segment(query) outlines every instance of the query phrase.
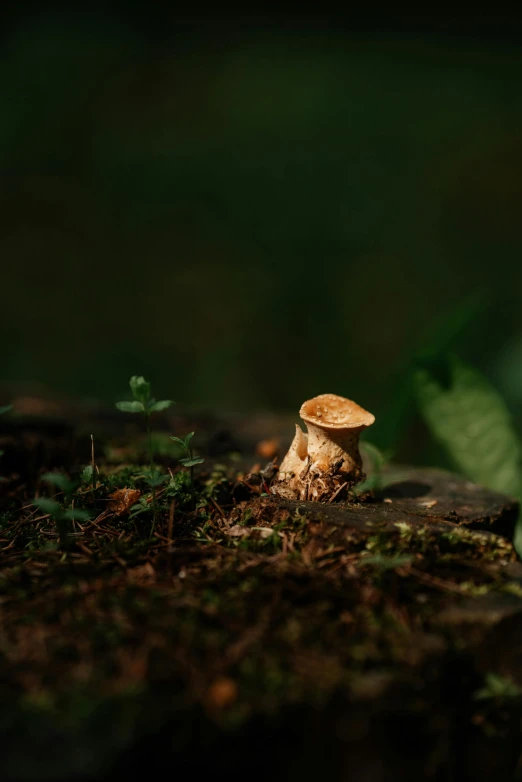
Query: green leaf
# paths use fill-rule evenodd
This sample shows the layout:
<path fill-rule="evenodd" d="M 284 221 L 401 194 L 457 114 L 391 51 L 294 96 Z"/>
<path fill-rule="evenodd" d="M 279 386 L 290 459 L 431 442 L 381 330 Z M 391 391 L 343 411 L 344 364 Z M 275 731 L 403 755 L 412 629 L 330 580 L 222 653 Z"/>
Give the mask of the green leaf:
<path fill-rule="evenodd" d="M 419 336 L 417 347 L 408 361 L 394 373 L 395 379 L 388 392 L 388 401 L 383 415 L 379 417 L 378 425 L 371 432 L 372 441 L 384 449 L 395 449 L 415 407 L 415 392 L 414 373 L 417 368 L 427 368 L 457 349 L 462 337 L 468 332 L 472 325 L 477 323 L 483 315 L 487 298 L 481 291 L 474 292 L 460 300 L 456 307 L 447 312 L 445 311 L 440 318 L 431 323 L 429 330 Z"/>
<path fill-rule="evenodd" d="M 115 404 L 120 411 L 130 413 L 141 413 L 145 412 L 145 408 L 143 403 L 138 401 L 122 401 Z"/>
<path fill-rule="evenodd" d="M 416 393 L 419 406 L 434 438 L 444 446 L 457 467 L 472 480 L 494 490 L 517 496 L 521 487 L 520 474 L 521 446 L 512 424 L 510 414 L 502 398 L 481 373 L 455 358 L 450 358 L 447 365 L 449 386 L 430 369 L 418 370 L 415 376 Z"/>
<path fill-rule="evenodd" d="M 370 460 L 372 467 L 375 471 L 381 470 L 387 462 L 387 455 L 379 448 L 370 442 L 365 440 L 360 443 L 361 449 L 364 455 Z"/>
<path fill-rule="evenodd" d="M 161 474 L 158 470 L 153 470 L 143 476 L 145 481 L 149 487 L 154 488 L 159 486 L 170 480 L 170 475 Z"/>
<path fill-rule="evenodd" d="M 41 497 L 33 500 L 33 504 L 45 513 L 55 517 L 62 515 L 62 509 L 60 504 L 56 501 L 46 497 Z"/>
<path fill-rule="evenodd" d="M 130 508 L 130 512 L 129 517 L 132 519 L 137 516 L 143 513 L 147 513 L 152 510 L 150 506 L 147 502 L 145 498 L 141 498 L 139 503 L 137 503 Z"/>
<path fill-rule="evenodd" d="M 12 410 L 13 409 L 13 405 L 8 405 L 0 407 L 0 414 L 3 414 L 8 412 Z"/>
<path fill-rule="evenodd" d="M 149 401 L 150 395 L 150 384 L 141 376 L 132 376 L 129 382 L 130 388 L 134 399 L 144 404 L 145 405 Z"/>
<path fill-rule="evenodd" d="M 91 516 L 89 512 L 81 509 L 70 509 L 63 514 L 63 519 L 70 520 L 83 521 L 87 521 L 91 519 Z"/>
<path fill-rule="evenodd" d="M 69 480 L 66 476 L 61 473 L 53 473 L 49 472 L 42 475 L 41 479 L 55 486 L 65 493 L 71 492 L 75 488 L 75 484 Z"/>
<path fill-rule="evenodd" d="M 82 470 L 81 477 L 83 483 L 91 483 L 92 481 L 93 473 L 93 469 L 92 465 L 88 465 Z"/>
<path fill-rule="evenodd" d="M 352 487 L 351 491 L 356 497 L 367 492 L 377 490 L 381 488 L 382 482 L 381 476 L 378 474 L 370 476 L 363 481 L 359 483 Z"/>
<path fill-rule="evenodd" d="M 171 400 L 161 400 L 159 401 L 152 401 L 147 408 L 149 413 L 157 412 L 165 410 L 175 403 Z"/>
<path fill-rule="evenodd" d="M 184 458 L 179 460 L 182 465 L 186 467 L 192 467 L 196 465 L 200 464 L 204 462 L 203 458 Z"/>
<path fill-rule="evenodd" d="M 510 679 L 494 673 L 487 673 L 485 677 L 485 686 L 481 689 L 476 691 L 474 695 L 476 700 L 483 700 L 499 698 L 504 699 L 517 699 L 522 697 L 522 690 Z"/>
<path fill-rule="evenodd" d="M 189 432 L 191 433 L 187 434 L 184 440 L 185 446 L 188 447 L 195 433 L 193 432 Z"/>
<path fill-rule="evenodd" d="M 184 440 L 179 438 L 180 437 L 171 436 L 170 439 L 180 444 L 183 448 L 188 449 Z"/>

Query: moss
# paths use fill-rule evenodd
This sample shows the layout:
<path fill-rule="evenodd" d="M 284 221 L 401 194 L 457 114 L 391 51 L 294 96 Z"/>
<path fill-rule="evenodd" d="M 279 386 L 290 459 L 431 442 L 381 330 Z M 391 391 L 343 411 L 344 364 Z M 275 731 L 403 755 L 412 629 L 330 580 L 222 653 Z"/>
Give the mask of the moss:
<path fill-rule="evenodd" d="M 176 472 L 158 494 L 159 514 L 156 537 L 150 535 L 150 509 L 135 517 L 107 512 L 107 495 L 116 488 L 136 487 L 148 496 L 140 465 L 101 470 L 95 497 L 80 491 L 78 501 L 93 512 L 67 553 L 60 551 L 48 520 L 34 522 L 31 508 L 4 511 L 0 523 L 6 558 L 0 581 L 4 621 L 0 654 L 1 722 L 12 720 L 17 741 L 25 743 L 28 728 L 32 729 L 56 778 L 70 779 L 76 760 L 66 752 L 61 764 L 45 755 L 45 746 L 56 747 L 56 732 L 93 755 L 92 773 L 107 767 L 122 747 L 155 730 L 178 735 L 178 752 L 190 754 L 190 734 L 208 736 L 214 729 L 240 731 L 262 718 L 287 721 L 288 710 L 313 708 L 320 717 L 338 701 L 345 716 L 358 703 L 380 698 L 390 685 L 406 688 L 402 704 L 416 698 L 429 712 L 430 694 L 422 688 L 444 676 L 444 667 L 469 654 L 467 638 L 458 629 L 441 628 L 436 617 L 458 597 L 474 598 L 492 592 L 522 599 L 521 585 L 508 577 L 501 563 L 511 555 L 507 544 L 494 536 L 453 528 L 443 531 L 428 524 L 415 525 L 398 520 L 393 528 L 375 517 L 369 532 L 283 508 L 249 488 L 226 466 L 199 477 L 193 498 L 184 472 Z M 227 704 L 220 703 L 211 686 L 221 677 L 230 683 Z M 472 699 L 473 687 L 466 684 L 465 698 Z M 241 535 L 228 534 L 237 526 Z M 102 716 L 104 707 L 113 722 Z"/>

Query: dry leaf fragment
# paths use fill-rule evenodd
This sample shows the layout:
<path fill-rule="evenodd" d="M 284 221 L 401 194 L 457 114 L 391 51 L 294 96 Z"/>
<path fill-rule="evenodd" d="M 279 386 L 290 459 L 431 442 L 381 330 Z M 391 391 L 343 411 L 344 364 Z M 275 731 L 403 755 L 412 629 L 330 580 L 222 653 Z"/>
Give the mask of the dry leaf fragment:
<path fill-rule="evenodd" d="M 264 459 L 270 460 L 274 458 L 278 453 L 280 448 L 280 438 L 272 438 L 258 442 L 256 448 L 256 453 Z"/>
<path fill-rule="evenodd" d="M 207 707 L 211 710 L 219 710 L 231 706 L 237 700 L 238 694 L 238 688 L 236 682 L 228 676 L 220 676 L 208 688 L 205 699 Z"/>
<path fill-rule="evenodd" d="M 139 490 L 127 488 L 119 489 L 108 496 L 113 500 L 109 503 L 108 507 L 115 515 L 120 516 L 128 512 L 131 507 L 136 504 L 141 495 Z"/>

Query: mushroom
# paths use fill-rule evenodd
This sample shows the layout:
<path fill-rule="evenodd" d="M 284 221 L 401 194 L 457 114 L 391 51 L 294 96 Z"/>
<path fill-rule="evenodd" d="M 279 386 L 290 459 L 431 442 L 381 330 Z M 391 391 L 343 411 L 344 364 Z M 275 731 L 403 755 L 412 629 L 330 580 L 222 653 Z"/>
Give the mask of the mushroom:
<path fill-rule="evenodd" d="M 297 424 L 295 436 L 288 452 L 282 461 L 278 476 L 271 492 L 287 498 L 306 500 L 331 501 L 344 490 L 364 479 L 359 443 L 360 433 L 374 422 L 374 416 L 352 401 L 334 394 L 322 394 L 303 403 L 299 414 L 308 427 L 306 435 Z"/>

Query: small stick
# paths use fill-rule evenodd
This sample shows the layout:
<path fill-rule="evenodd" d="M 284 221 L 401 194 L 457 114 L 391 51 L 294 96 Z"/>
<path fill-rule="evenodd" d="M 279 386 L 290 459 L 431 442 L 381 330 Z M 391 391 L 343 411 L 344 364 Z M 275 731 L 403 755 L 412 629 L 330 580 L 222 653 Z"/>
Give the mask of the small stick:
<path fill-rule="evenodd" d="M 168 530 L 167 535 L 169 542 L 172 542 L 172 536 L 174 519 L 175 505 L 175 500 L 173 500 L 170 506 L 169 513 Z"/>
<path fill-rule="evenodd" d="M 329 503 L 333 502 L 333 501 L 347 484 L 349 482 L 345 482 L 340 486 L 337 489 L 332 495 L 328 501 Z"/>
<path fill-rule="evenodd" d="M 92 432 L 90 436 L 91 438 L 91 452 L 92 474 L 92 492 L 94 497 L 96 486 L 96 467 L 95 463 L 94 440 Z"/>
<path fill-rule="evenodd" d="M 226 519 L 226 516 L 219 504 L 218 505 L 217 501 L 210 497 L 210 502 L 212 503 L 223 519 Z"/>

